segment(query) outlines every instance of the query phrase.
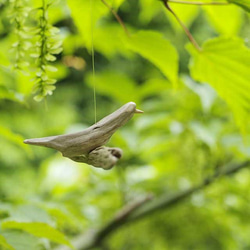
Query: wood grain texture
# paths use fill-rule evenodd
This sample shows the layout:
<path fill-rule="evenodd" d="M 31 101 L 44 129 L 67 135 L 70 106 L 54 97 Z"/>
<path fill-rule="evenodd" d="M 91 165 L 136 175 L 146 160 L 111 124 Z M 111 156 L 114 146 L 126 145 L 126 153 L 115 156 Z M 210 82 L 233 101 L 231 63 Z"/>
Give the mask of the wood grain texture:
<path fill-rule="evenodd" d="M 129 102 L 120 108 L 104 118 L 95 124 L 84 130 L 80 132 L 62 135 L 52 136 L 40 138 L 28 139 L 24 140 L 24 143 L 38 146 L 42 146 L 55 149 L 61 152 L 64 157 L 67 157 L 74 161 L 87 163 L 93 166 L 93 162 L 100 162 L 102 158 L 106 157 L 108 159 L 112 160 L 113 164 L 105 164 L 105 166 L 109 166 L 110 169 L 121 156 L 121 153 L 118 158 L 118 152 L 117 148 L 112 148 L 104 147 L 98 152 L 103 152 L 103 155 L 99 154 L 100 159 L 94 160 L 93 156 L 94 154 L 89 155 L 92 151 L 106 144 L 111 137 L 116 131 L 118 129 L 125 124 L 132 118 L 135 113 L 142 113 L 142 111 L 136 109 L 136 104 L 133 102 Z M 115 162 L 114 157 L 118 159 Z M 107 152 L 110 154 L 107 157 Z M 100 167 L 105 168 L 102 166 L 95 166 Z"/>

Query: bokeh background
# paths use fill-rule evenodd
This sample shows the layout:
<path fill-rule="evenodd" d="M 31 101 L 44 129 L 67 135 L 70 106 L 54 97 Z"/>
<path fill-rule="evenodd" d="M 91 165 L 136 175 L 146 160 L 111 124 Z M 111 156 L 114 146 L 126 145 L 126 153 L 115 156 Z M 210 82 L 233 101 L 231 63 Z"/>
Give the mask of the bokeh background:
<path fill-rule="evenodd" d="M 59 40 L 63 41 L 63 50 L 52 63 L 59 71 L 49 73 L 57 80 L 55 92 L 40 102 L 34 101 L 32 91 L 34 83 L 31 79 L 37 70 L 32 64 L 21 70 L 13 70 L 16 56 L 11 47 L 17 39 L 13 22 L 10 22 L 9 5 L 14 2 L 1 1 L 0 8 L 0 215 L 1 221 L 10 220 L 29 222 L 39 221 L 53 226 L 66 235 L 69 239 L 91 228 L 99 228 L 112 218 L 117 211 L 127 203 L 150 193 L 156 197 L 163 194 L 170 195 L 198 184 L 218 169 L 228 164 L 242 162 L 249 158 L 250 150 L 247 145 L 248 135 L 242 135 L 236 125 L 231 111 L 225 103 L 208 84 L 200 84 L 189 78 L 189 55 L 185 48 L 188 40 L 184 32 L 170 13 L 166 11 L 160 1 L 152 0 L 109 1 L 114 8 L 119 5 L 119 14 L 132 34 L 135 30 L 152 30 L 161 33 L 177 50 L 179 57 L 179 82 L 174 86 L 157 67 L 144 58 L 128 49 L 123 43 L 126 38 L 124 31 L 109 10 L 100 2 L 95 1 L 91 12 L 88 1 L 67 1 L 62 0 L 53 2 L 48 11 L 50 24 L 60 29 Z M 234 175 L 222 178 L 205 189 L 198 190 L 190 197 L 171 207 L 148 216 L 141 220 L 118 229 L 106 239 L 107 249 L 146 249 L 197 250 L 210 249 L 217 250 L 250 249 L 250 173 L 248 169 L 244 169 Z M 108 145 L 123 148 L 124 156 L 112 170 L 106 171 L 84 164 L 79 164 L 62 157 L 60 153 L 48 148 L 34 147 L 22 143 L 23 139 L 61 134 L 79 131 L 94 123 L 94 83 L 96 92 L 97 120 L 101 119 L 127 102 L 134 101 L 145 114 L 135 116 L 112 137 Z M 171 6 L 188 27 L 200 45 L 206 40 L 220 35 L 227 36 L 237 35 L 243 38 L 249 47 L 249 15 L 237 6 L 210 6 L 202 7 L 172 3 Z M 16 250 L 55 249 L 56 244 L 46 239 L 33 236 L 24 231 L 2 229 L 1 233 Z M 92 35 L 94 40 L 95 76 L 93 81 L 91 49 Z M 28 26 L 34 25 L 37 12 L 30 10 L 31 20 L 24 23 Z M 26 1 L 26 5 L 34 8 L 41 5 L 40 0 Z M 31 53 L 29 48 L 25 53 L 26 58 Z"/>

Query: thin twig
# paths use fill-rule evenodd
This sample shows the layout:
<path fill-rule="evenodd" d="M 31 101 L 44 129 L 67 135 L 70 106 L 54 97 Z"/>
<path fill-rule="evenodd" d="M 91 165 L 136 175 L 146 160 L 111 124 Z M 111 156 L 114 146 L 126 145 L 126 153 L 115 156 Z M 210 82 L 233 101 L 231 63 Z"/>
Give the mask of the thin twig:
<path fill-rule="evenodd" d="M 115 229 L 120 227 L 121 223 L 126 223 L 127 219 L 129 218 L 131 214 L 154 198 L 152 194 L 148 194 L 147 196 L 141 197 L 137 200 L 129 204 L 125 205 L 126 206 L 119 211 L 118 211 L 112 220 L 102 228 L 100 229 L 96 235 L 96 241 L 97 245 L 105 239 L 107 235 L 109 235 L 111 231 L 114 231 Z"/>
<path fill-rule="evenodd" d="M 171 12 L 176 19 L 182 27 L 184 30 L 190 41 L 198 51 L 201 51 L 202 50 L 192 35 L 188 29 L 184 24 L 179 18 L 176 14 L 171 8 L 168 3 L 168 0 L 163 0 L 164 5 L 167 9 L 167 10 Z"/>
<path fill-rule="evenodd" d="M 227 5 L 231 4 L 227 2 L 197 2 L 193 1 L 195 2 L 190 1 L 174 0 L 168 0 L 168 2 L 182 4 L 197 5 Z"/>
<path fill-rule="evenodd" d="M 132 213 L 130 215 L 127 219 L 127 223 L 140 219 L 159 211 L 170 207 L 180 202 L 189 197 L 194 193 L 200 190 L 202 190 L 206 187 L 214 183 L 215 181 L 224 176 L 228 176 L 234 174 L 242 169 L 250 166 L 250 161 L 246 161 L 239 164 L 227 166 L 223 166 L 218 169 L 212 176 L 206 178 L 199 184 L 186 190 L 175 193 L 177 194 L 169 195 L 162 195 L 162 196 L 152 200 L 152 201 L 147 203 L 143 206 L 142 206 Z"/>
<path fill-rule="evenodd" d="M 120 17 L 112 7 L 113 6 L 111 6 L 104 0 L 100 0 L 104 3 L 103 4 L 107 6 L 107 7 L 111 12 L 122 27 L 127 36 L 130 37 L 130 34 L 123 21 Z"/>

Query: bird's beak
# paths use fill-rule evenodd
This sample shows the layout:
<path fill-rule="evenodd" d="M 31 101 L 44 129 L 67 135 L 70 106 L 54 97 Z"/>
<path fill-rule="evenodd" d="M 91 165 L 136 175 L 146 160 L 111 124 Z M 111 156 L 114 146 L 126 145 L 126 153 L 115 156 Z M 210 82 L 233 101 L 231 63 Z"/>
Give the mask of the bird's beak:
<path fill-rule="evenodd" d="M 137 109 L 136 108 L 135 113 L 144 113 L 142 110 Z"/>

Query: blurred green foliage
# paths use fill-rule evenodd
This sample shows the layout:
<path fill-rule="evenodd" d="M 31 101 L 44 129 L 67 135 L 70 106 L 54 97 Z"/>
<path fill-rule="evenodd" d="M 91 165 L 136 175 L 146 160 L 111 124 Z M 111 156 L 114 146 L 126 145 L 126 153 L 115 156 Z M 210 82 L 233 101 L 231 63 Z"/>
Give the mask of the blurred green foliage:
<path fill-rule="evenodd" d="M 0 5 L 0 186 L 0 249 L 6 250 L 11 249 L 19 250 L 56 249 L 57 244 L 70 245 L 70 240 L 80 233 L 103 225 L 126 203 L 149 193 L 156 195 L 169 194 L 186 189 L 200 182 L 227 163 L 244 161 L 250 156 L 249 139 L 249 67 L 250 63 L 249 48 L 249 14 L 243 10 L 249 10 L 248 0 L 228 1 L 236 4 L 216 6 L 199 6 L 170 3 L 172 8 L 189 29 L 203 49 L 200 53 L 191 46 L 184 32 L 171 14 L 164 7 L 160 0 L 113 0 L 107 1 L 119 14 L 131 34 L 129 38 L 109 10 L 100 0 L 61 0 L 49 2 L 40 0 L 10 1 L 1 0 Z M 224 178 L 207 188 L 196 193 L 189 199 L 167 210 L 125 227 L 108 237 L 106 242 L 110 249 L 169 249 L 174 250 L 201 249 L 250 249 L 249 183 L 250 173 L 246 168 L 232 177 Z M 94 108 L 93 85 L 96 89 L 98 120 L 115 110 L 126 102 L 133 101 L 144 111 L 144 115 L 137 115 L 111 138 L 109 145 L 122 148 L 125 154 L 117 166 L 110 171 L 106 171 L 70 161 L 51 149 L 27 146 L 21 142 L 26 138 L 40 137 L 79 131 L 94 123 Z M 38 17 L 43 4 L 50 4 L 46 8 L 46 29 L 60 29 L 59 37 L 41 35 L 41 21 Z M 39 78 L 40 89 L 52 84 L 51 79 L 57 79 L 56 88 L 51 97 L 51 88 L 41 93 L 42 102 L 34 102 L 34 80 Z M 53 61 L 42 58 L 38 52 L 34 61 L 34 54 L 47 42 Z M 91 54 L 92 40 L 95 53 L 95 75 L 93 79 Z M 190 65 L 191 79 L 188 66 L 191 57 Z M 239 127 L 243 132 L 243 137 L 239 132 Z"/>

